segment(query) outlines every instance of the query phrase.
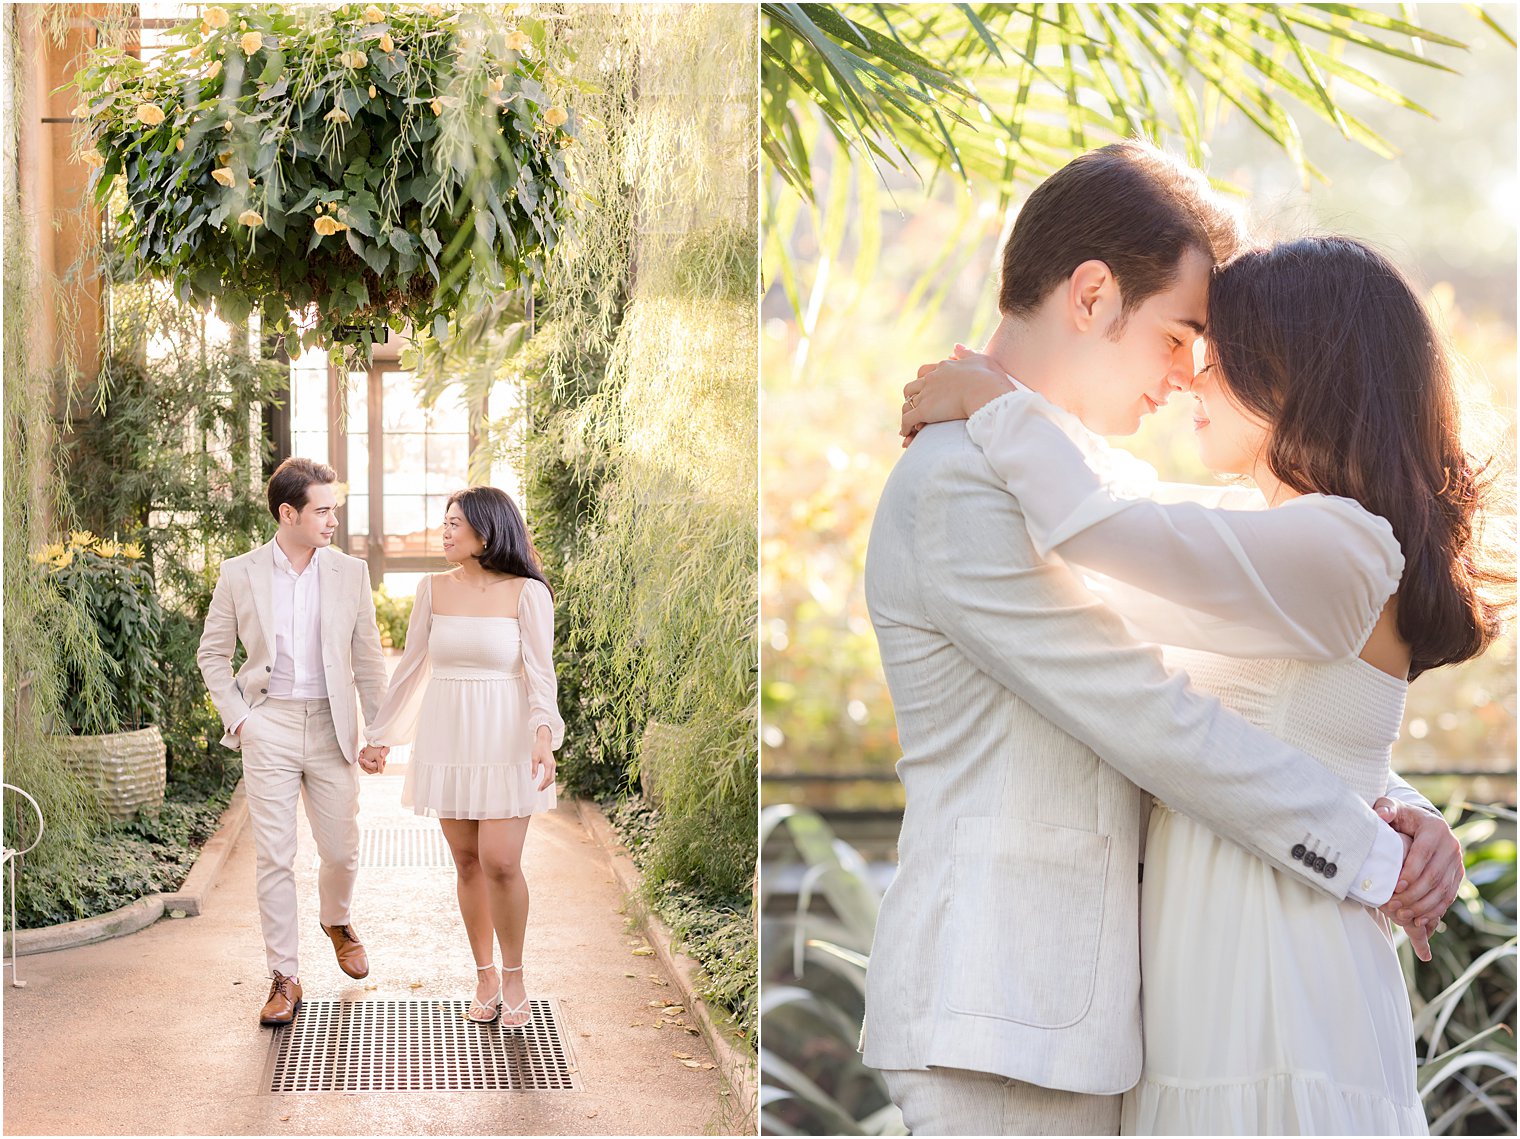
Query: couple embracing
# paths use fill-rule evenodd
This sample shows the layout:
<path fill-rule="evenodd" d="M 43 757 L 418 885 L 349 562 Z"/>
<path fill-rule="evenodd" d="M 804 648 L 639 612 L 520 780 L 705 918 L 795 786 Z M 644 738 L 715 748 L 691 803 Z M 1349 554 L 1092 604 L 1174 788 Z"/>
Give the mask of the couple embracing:
<path fill-rule="evenodd" d="M 530 817 L 554 807 L 555 751 L 563 736 L 552 657 L 553 600 L 520 512 L 508 495 L 491 487 L 471 487 L 450 496 L 443 524 L 443 547 L 452 571 L 422 576 L 409 623 L 406 648 L 388 685 L 366 563 L 330 546 L 337 527 L 336 473 L 329 466 L 295 457 L 281 463 L 268 483 L 268 504 L 278 528 L 271 542 L 221 565 L 197 660 L 227 732 L 221 742 L 241 753 L 257 869 L 257 896 L 271 986 L 259 1023 L 273 1027 L 293 1023 L 302 1000 L 295 874 L 297 800 L 302 798 L 320 856 L 320 921 L 344 974 L 367 977 L 370 960 L 349 913 L 359 860 L 358 771 L 383 772 L 391 746 L 414 743 L 401 798 L 419 814 L 438 818 L 456 866 L 460 910 L 478 978 L 467 1018 L 517 1027 L 532 1019 L 522 971 L 529 896 L 520 865 Z M 363 705 L 366 743 L 360 748 L 356 703 Z M 234 674 L 233 655 L 240 641 L 247 658 Z"/>
<path fill-rule="evenodd" d="M 1240 224 L 1199 174 L 1145 143 L 1124 142 L 1078 157 L 1029 195 L 1003 254 L 998 326 L 986 348 L 919 369 L 901 413 L 909 448 L 886 483 L 865 562 L 867 597 L 898 719 L 906 800 L 897 873 L 883 901 L 868 974 L 863 1050 L 916 1134 L 1425 1134 L 1410 1011 L 1390 925 L 1403 926 L 1420 957 L 1462 878 L 1461 850 L 1439 813 L 1389 769 L 1409 681 L 1425 670 L 1477 656 L 1495 636 L 1514 574 L 1482 549 L 1483 468 L 1462 449 L 1449 363 L 1421 302 L 1395 268 L 1364 244 L 1331 236 L 1245 250 Z M 1205 465 L 1254 485 L 1178 486 L 1099 437 L 1128 434 L 1174 392 L 1195 397 L 1195 432 Z"/>

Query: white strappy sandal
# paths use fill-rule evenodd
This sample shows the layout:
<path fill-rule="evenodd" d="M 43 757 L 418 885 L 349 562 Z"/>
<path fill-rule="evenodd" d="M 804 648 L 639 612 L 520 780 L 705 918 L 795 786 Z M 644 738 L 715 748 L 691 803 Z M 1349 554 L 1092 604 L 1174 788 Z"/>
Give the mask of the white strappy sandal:
<path fill-rule="evenodd" d="M 525 1027 L 532 1023 L 533 1015 L 530 1007 L 531 1003 L 526 994 L 520 1003 L 512 1006 L 501 1006 L 500 1010 L 503 1027 L 518 1028 Z M 507 1024 L 506 1016 L 514 1016 L 526 1014 L 526 1019 L 519 1023 Z M 502 973 L 521 972 L 524 967 L 520 965 L 515 967 L 502 967 Z"/>
<path fill-rule="evenodd" d="M 466 1014 L 466 1018 L 473 1022 L 480 1023 L 492 1023 L 501 1014 L 503 1001 L 502 986 L 499 982 L 498 993 L 485 1003 L 473 998 L 470 1007 Z M 497 968 L 494 962 L 485 966 L 477 966 L 477 971 L 481 972 Z"/>

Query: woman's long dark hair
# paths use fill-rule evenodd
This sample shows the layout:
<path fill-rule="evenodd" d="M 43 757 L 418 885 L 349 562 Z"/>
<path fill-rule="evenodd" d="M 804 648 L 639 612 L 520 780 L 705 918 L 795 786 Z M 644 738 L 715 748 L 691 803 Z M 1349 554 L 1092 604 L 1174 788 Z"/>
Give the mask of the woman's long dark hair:
<path fill-rule="evenodd" d="M 484 547 L 478 559 L 482 568 L 492 572 L 537 580 L 552 590 L 544 574 L 540 558 L 528 534 L 523 516 L 511 497 L 499 489 L 488 486 L 474 486 L 454 492 L 447 501 L 446 508 L 457 504 L 471 527 L 481 539 Z"/>
<path fill-rule="evenodd" d="M 1390 523 L 1406 560 L 1397 603 L 1397 633 L 1412 649 L 1411 679 L 1428 669 L 1480 655 L 1498 633 L 1514 598 L 1513 550 L 1494 550 L 1483 532 L 1501 465 L 1472 458 L 1462 444 L 1451 364 L 1424 306 L 1402 274 L 1382 255 L 1357 241 L 1339 237 L 1312 237 L 1245 254 L 1216 270 L 1209 292 L 1209 335 L 1227 394 L 1240 406 L 1273 426 L 1267 457 L 1271 473 L 1295 491 L 1349 497 Z"/>

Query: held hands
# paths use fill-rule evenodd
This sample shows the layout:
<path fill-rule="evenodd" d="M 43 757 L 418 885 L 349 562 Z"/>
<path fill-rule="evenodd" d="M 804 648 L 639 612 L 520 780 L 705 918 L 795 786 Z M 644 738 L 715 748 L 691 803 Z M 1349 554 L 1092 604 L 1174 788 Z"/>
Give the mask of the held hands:
<path fill-rule="evenodd" d="M 549 729 L 541 726 L 535 735 L 531 756 L 532 760 L 531 776 L 539 779 L 537 789 L 542 791 L 553 784 L 556 772 L 556 763 L 550 741 Z"/>
<path fill-rule="evenodd" d="M 370 744 L 360 750 L 358 761 L 361 768 L 368 773 L 373 774 L 383 773 L 390 747 Z"/>
<path fill-rule="evenodd" d="M 1386 797 L 1376 801 L 1375 810 L 1404 839 L 1405 859 L 1394 894 L 1380 910 L 1405 930 L 1420 961 L 1431 961 L 1429 937 L 1456 896 L 1465 871 L 1460 844 L 1442 817 Z"/>
<path fill-rule="evenodd" d="M 988 402 L 1013 389 L 1012 382 L 1005 371 L 989 356 L 976 352 L 962 344 L 957 344 L 950 358 L 921 366 L 914 381 L 905 386 L 900 428 L 904 447 L 908 446 L 921 428 L 928 423 L 968 418 Z"/>

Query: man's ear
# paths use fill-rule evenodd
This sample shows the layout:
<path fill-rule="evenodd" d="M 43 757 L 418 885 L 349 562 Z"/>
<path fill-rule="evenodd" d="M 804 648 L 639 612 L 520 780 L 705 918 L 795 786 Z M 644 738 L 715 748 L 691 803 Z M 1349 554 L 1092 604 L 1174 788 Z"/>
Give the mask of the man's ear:
<path fill-rule="evenodd" d="M 1109 319 L 1104 310 L 1112 304 L 1116 304 L 1118 297 L 1117 283 L 1108 265 L 1101 260 L 1091 259 L 1078 265 L 1067 282 L 1066 292 L 1068 316 L 1077 332 L 1086 333 L 1097 323 L 1106 328 Z"/>

